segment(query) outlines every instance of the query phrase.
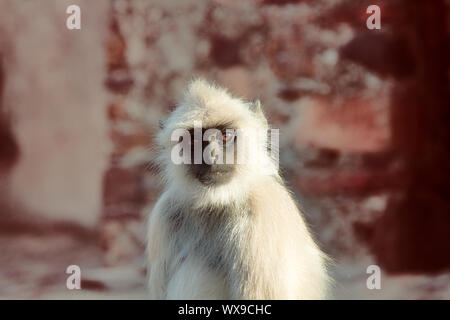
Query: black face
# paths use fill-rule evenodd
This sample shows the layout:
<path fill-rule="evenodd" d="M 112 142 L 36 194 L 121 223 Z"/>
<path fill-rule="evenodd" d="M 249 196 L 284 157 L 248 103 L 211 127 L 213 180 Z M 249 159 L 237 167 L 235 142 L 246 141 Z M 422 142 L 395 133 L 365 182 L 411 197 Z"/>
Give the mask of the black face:
<path fill-rule="evenodd" d="M 189 173 L 203 184 L 206 185 L 218 185 L 226 183 L 231 180 L 234 173 L 236 160 L 236 145 L 234 148 L 230 148 L 235 142 L 235 137 L 234 130 L 228 127 L 224 126 L 222 127 L 214 127 L 218 131 L 207 130 L 212 128 L 201 129 L 202 134 L 200 138 L 196 140 L 193 129 L 190 130 L 191 138 L 191 164 L 186 164 Z M 200 163 L 195 163 L 194 158 L 195 154 L 194 150 L 196 143 L 201 146 L 202 154 Z M 226 158 L 233 159 L 232 163 L 227 163 Z M 213 156 L 205 156 L 205 149 L 207 154 Z M 218 160 L 220 156 L 222 161 Z"/>

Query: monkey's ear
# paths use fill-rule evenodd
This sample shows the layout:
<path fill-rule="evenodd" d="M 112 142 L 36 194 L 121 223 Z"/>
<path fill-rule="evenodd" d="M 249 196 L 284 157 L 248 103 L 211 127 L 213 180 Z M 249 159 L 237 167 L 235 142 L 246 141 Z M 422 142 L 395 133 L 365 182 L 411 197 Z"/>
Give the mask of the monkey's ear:
<path fill-rule="evenodd" d="M 251 106 L 251 110 L 256 113 L 258 112 L 262 112 L 261 104 L 259 99 L 254 102 L 253 102 Z"/>
<path fill-rule="evenodd" d="M 261 104 L 259 99 L 251 103 L 250 109 L 255 115 L 257 117 L 263 121 L 265 125 L 268 125 L 266 117 L 263 112 Z"/>
<path fill-rule="evenodd" d="M 159 120 L 159 128 L 162 129 L 163 129 L 165 124 L 164 120 Z"/>

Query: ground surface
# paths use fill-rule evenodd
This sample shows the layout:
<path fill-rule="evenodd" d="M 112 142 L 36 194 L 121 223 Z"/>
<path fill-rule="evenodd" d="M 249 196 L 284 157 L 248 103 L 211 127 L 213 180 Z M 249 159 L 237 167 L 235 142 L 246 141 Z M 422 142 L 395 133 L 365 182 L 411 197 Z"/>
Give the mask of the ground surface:
<path fill-rule="evenodd" d="M 0 245 L 2 252 L 0 259 L 0 298 L 5 299 L 135 299 L 145 299 L 145 276 L 143 272 L 141 261 L 137 260 L 121 266 L 103 267 L 103 253 L 100 247 L 67 237 L 59 235 L 42 236 L 24 235 L 16 238 L 12 244 L 10 239 L 0 238 Z M 366 268 L 373 263 L 369 257 L 356 260 L 339 261 L 332 269 L 332 274 L 336 282 L 333 294 L 334 299 L 450 299 L 450 273 L 436 276 L 417 276 L 411 275 L 393 276 L 382 274 L 380 290 L 369 290 L 366 286 Z M 82 290 L 67 290 L 66 285 L 66 280 L 69 275 L 64 272 L 69 264 L 76 264 L 80 266 L 82 273 Z"/>

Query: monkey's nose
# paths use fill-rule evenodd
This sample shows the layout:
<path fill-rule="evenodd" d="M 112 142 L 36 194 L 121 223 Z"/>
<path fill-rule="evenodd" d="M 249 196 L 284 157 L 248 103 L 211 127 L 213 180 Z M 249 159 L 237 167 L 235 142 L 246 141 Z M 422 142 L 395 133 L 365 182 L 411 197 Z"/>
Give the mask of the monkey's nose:
<path fill-rule="evenodd" d="M 204 163 L 208 165 L 220 164 L 221 163 L 220 159 L 221 153 L 221 149 L 219 143 L 216 141 L 211 141 L 208 146 L 209 152 L 204 152 Z"/>

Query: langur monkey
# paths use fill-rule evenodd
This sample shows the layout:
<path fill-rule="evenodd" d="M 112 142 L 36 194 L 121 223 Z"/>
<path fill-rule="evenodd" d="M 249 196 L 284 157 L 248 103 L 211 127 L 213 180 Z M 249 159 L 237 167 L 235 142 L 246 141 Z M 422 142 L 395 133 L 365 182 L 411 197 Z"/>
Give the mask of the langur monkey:
<path fill-rule="evenodd" d="M 173 161 L 174 147 L 181 139 L 173 139 L 173 132 L 180 128 L 192 133 L 195 129 L 195 122 L 201 122 L 201 134 L 213 127 L 219 131 L 218 139 L 231 140 L 229 130 L 247 129 L 270 130 L 259 102 L 245 102 L 233 96 L 225 89 L 201 79 L 191 81 L 184 96 L 167 120 L 161 124 L 161 129 L 157 137 L 158 157 L 156 162 L 165 185 L 164 190 L 149 216 L 147 254 L 148 268 L 148 288 L 151 299 L 321 299 L 326 297 L 329 282 L 325 264 L 326 258 L 313 240 L 300 212 L 278 173 L 277 165 L 270 156 L 268 148 L 250 148 L 243 143 L 244 161 L 228 164 L 215 158 L 211 161 L 204 160 L 178 164 Z M 213 143 L 211 139 L 201 135 L 200 144 L 201 151 Z M 193 146 L 196 142 L 194 137 L 187 137 L 189 146 Z M 216 144 L 215 150 L 220 152 L 224 145 Z M 267 146 L 268 140 L 267 135 L 260 141 Z M 250 160 L 257 158 L 262 159 L 257 165 Z"/>

